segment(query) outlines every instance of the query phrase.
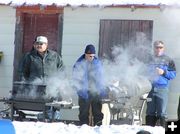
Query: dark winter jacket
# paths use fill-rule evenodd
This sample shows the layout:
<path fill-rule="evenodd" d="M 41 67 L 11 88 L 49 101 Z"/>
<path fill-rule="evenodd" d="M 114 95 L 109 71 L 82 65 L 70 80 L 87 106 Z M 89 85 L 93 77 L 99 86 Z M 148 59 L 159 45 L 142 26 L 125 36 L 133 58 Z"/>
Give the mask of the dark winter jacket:
<path fill-rule="evenodd" d="M 100 97 L 104 97 L 106 96 L 103 79 L 103 74 L 102 65 L 99 59 L 95 57 L 92 62 L 87 62 L 89 61 L 85 60 L 85 54 L 83 54 L 76 62 L 73 68 L 73 79 L 74 81 L 73 86 L 77 92 L 79 96 L 85 99 L 88 99 L 89 95 L 88 96 L 88 92 L 92 92 L 96 94 L 100 95 Z"/>
<path fill-rule="evenodd" d="M 48 49 L 43 57 L 35 50 L 34 50 L 29 53 L 25 54 L 27 55 L 23 58 L 22 70 L 22 75 L 26 80 L 31 81 L 37 78 L 39 78 L 41 79 L 45 77 L 48 77 L 54 74 L 58 71 L 62 69 L 63 65 L 62 59 L 60 55 L 54 51 Z"/>
<path fill-rule="evenodd" d="M 169 57 L 165 55 L 161 55 L 163 56 L 154 57 L 150 64 L 150 69 L 151 67 L 150 72 L 151 70 L 150 74 L 151 73 L 150 79 L 152 83 L 153 88 L 154 87 L 161 88 L 165 88 L 169 86 L 169 80 L 174 79 L 176 76 L 176 69 L 174 61 Z M 164 70 L 164 74 L 162 75 L 157 75 L 156 70 L 157 67 L 162 69 Z"/>

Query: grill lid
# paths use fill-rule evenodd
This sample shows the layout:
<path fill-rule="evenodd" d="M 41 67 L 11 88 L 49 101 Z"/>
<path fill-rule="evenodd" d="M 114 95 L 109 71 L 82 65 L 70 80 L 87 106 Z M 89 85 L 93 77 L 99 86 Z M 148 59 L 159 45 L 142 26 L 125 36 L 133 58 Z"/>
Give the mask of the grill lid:
<path fill-rule="evenodd" d="M 49 99 L 48 97 L 47 99 L 46 92 L 46 85 L 44 84 L 37 84 L 25 82 L 17 81 L 13 83 L 12 97 L 11 98 L 15 100 L 42 100 Z"/>

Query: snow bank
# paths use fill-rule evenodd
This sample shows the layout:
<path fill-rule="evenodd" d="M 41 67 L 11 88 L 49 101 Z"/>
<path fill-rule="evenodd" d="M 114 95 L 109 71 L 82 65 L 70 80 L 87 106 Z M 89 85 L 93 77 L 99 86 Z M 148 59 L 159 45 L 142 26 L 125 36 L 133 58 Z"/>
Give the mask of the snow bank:
<path fill-rule="evenodd" d="M 141 130 L 145 130 L 151 132 L 151 134 L 165 134 L 165 129 L 161 127 L 158 126 L 154 127 L 147 126 L 129 125 L 113 125 L 103 126 L 97 127 L 99 126 L 91 127 L 87 125 L 77 126 L 73 124 L 65 124 L 60 122 L 56 123 L 52 123 L 36 122 L 22 122 L 14 121 L 12 122 L 15 128 L 16 132 L 16 134 L 135 134 L 139 131 Z"/>

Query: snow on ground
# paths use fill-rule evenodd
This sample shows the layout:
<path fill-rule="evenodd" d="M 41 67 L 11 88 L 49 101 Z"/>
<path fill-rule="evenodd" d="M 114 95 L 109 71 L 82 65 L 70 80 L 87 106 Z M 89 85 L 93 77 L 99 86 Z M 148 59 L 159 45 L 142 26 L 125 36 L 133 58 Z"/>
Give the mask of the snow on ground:
<path fill-rule="evenodd" d="M 143 130 L 149 131 L 152 134 L 165 134 L 165 129 L 159 126 L 153 127 L 147 126 L 129 125 L 106 125 L 108 126 L 103 125 L 99 127 L 98 126 L 92 127 L 91 127 L 87 125 L 77 126 L 73 124 L 65 124 L 61 122 L 52 123 L 36 122 L 22 122 L 14 121 L 12 122 L 15 128 L 16 134 L 136 134 L 138 131 Z"/>

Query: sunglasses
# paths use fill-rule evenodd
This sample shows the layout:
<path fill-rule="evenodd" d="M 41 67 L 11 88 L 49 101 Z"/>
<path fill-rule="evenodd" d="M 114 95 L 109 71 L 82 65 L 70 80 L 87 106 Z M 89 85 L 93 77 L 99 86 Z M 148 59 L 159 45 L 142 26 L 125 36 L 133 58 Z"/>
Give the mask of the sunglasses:
<path fill-rule="evenodd" d="M 35 46 L 36 45 L 42 45 L 46 43 L 36 42 Z"/>
<path fill-rule="evenodd" d="M 95 57 L 95 55 L 86 54 L 87 56 L 91 58 Z"/>
<path fill-rule="evenodd" d="M 165 47 L 162 47 L 158 46 L 160 47 L 154 47 L 157 49 L 161 49 Z"/>

